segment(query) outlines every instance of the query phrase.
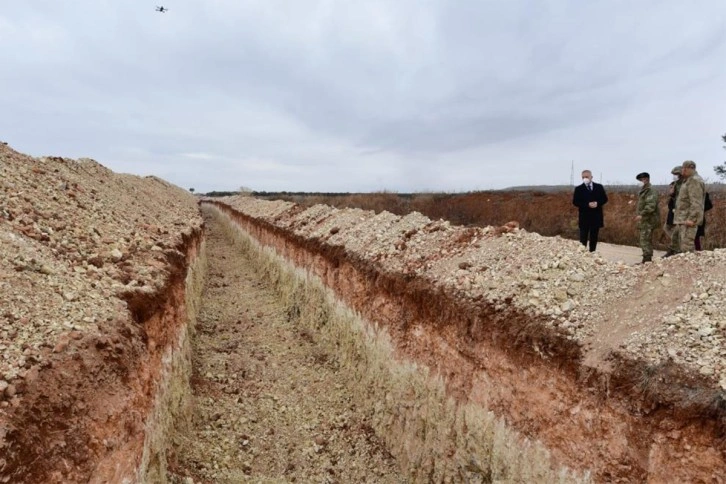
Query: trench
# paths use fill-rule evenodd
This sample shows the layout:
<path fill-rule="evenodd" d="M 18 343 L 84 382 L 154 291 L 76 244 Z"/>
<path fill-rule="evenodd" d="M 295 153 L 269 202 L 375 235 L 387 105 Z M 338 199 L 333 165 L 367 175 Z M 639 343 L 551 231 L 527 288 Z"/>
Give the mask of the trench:
<path fill-rule="evenodd" d="M 0 482 L 342 482 L 722 482 L 725 468 L 722 427 L 712 415 L 651 397 L 660 384 L 688 390 L 676 374 L 665 384 L 654 370 L 645 388 L 634 389 L 627 379 L 603 383 L 577 366 L 577 349 L 538 333 L 524 315 L 483 307 L 472 307 L 409 281 L 390 278 L 341 252 L 332 252 L 219 204 L 202 204 L 207 233 L 193 233 L 174 251 L 168 285 L 156 294 L 127 294 L 131 318 L 110 321 L 103 331 L 69 341 L 69 352 L 24 387 L 24 404 L 5 433 Z M 547 360 L 522 349 L 535 343 L 554 357 Z"/>
<path fill-rule="evenodd" d="M 372 426 L 411 482 L 584 482 L 655 482 L 690 481 L 721 482 L 724 465 L 723 433 L 717 408 L 714 414 L 699 401 L 698 387 L 672 369 L 652 369 L 623 364 L 624 372 L 607 379 L 580 366 L 579 349 L 538 331 L 536 322 L 512 310 L 474 306 L 418 286 L 416 281 L 393 279 L 339 251 L 300 238 L 220 204 L 205 207 L 234 228 L 237 240 L 249 249 L 281 299 L 300 322 L 336 349 L 360 402 L 373 409 Z M 546 359 L 531 351 L 534 345 L 553 355 Z"/>
<path fill-rule="evenodd" d="M 178 436 L 168 478 L 172 482 L 407 482 L 392 456 L 372 427 L 373 410 L 363 405 L 352 390 L 338 348 L 313 328 L 302 324 L 290 305 L 286 305 L 264 272 L 270 269 L 248 244 L 241 243 L 232 226 L 207 214 L 208 274 L 192 347 L 193 359 L 191 389 L 194 406 L 189 431 Z"/>
<path fill-rule="evenodd" d="M 219 254 L 214 235 L 210 239 L 210 271 L 195 344 L 192 390 L 196 406 L 192 432 L 178 445 L 171 478 L 176 482 L 230 482 L 258 478 L 311 482 L 588 482 L 588 473 L 573 470 L 552 461 L 549 451 L 535 441 L 515 435 L 502 419 L 476 403 L 463 403 L 451 397 L 444 377 L 398 351 L 389 331 L 349 307 L 312 272 L 295 266 L 271 249 L 260 244 L 224 213 L 208 205 L 204 209 L 212 234 L 220 224 L 234 241 L 237 256 L 246 259 L 240 267 L 226 249 Z M 296 395 L 295 414 L 305 416 L 304 404 L 331 410 L 308 417 L 309 422 L 296 425 L 309 431 L 297 434 L 285 423 L 291 404 L 285 403 L 291 379 L 304 380 L 306 365 L 296 364 L 288 345 L 306 347 L 308 358 L 335 370 L 314 380 L 326 386 L 309 394 Z M 267 296 L 248 297 L 235 281 L 253 269 L 255 284 L 266 286 Z M 279 325 L 287 326 L 286 344 L 270 352 L 270 334 L 278 332 Z M 320 396 L 331 392 L 345 395 L 337 400 L 356 403 L 353 408 L 337 408 Z M 350 445 L 362 432 L 373 449 L 366 450 L 362 462 L 356 459 L 361 445 Z M 384 455 L 395 461 L 396 472 L 380 474 Z M 269 297 L 273 299 L 284 317 L 267 311 Z M 245 341 L 257 332 L 261 332 L 264 343 Z M 226 302 L 214 299 L 232 294 L 238 295 Z M 340 424 L 342 414 L 354 423 Z M 279 367 L 286 365 L 286 377 L 281 377 Z"/>

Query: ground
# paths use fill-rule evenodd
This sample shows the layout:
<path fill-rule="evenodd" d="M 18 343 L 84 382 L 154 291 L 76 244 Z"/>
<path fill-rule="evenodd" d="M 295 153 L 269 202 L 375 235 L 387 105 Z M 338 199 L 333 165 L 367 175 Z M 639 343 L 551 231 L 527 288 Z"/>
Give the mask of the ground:
<path fill-rule="evenodd" d="M 310 333 L 300 330 L 290 321 L 276 296 L 220 225 L 211 218 L 207 221 L 209 273 L 194 340 L 192 389 L 194 402 L 193 429 L 181 438 L 172 467 L 174 482 L 404 482 L 396 463 L 371 428 L 366 410 L 356 405 L 337 371 L 336 357 L 321 350 Z"/>
<path fill-rule="evenodd" d="M 642 250 L 638 247 L 619 245 L 607 243 L 598 243 L 597 250 L 601 253 L 603 257 L 614 262 L 621 261 L 629 265 L 638 264 L 642 259 Z M 666 252 L 656 250 L 654 253 L 654 258 L 658 258 L 663 256 Z"/>

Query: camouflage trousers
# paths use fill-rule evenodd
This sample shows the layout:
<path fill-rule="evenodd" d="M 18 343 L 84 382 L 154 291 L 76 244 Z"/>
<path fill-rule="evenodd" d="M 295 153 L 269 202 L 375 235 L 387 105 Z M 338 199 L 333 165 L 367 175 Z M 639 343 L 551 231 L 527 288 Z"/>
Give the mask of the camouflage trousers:
<path fill-rule="evenodd" d="M 663 229 L 665 233 L 669 238 L 670 242 L 668 246 L 668 251 L 672 253 L 676 253 L 680 252 L 680 247 L 679 226 L 675 225 L 664 224 Z"/>
<path fill-rule="evenodd" d="M 653 245 L 652 240 L 654 229 L 653 225 L 641 225 L 639 228 L 639 245 L 642 249 L 644 258 L 652 258 L 653 252 Z"/>
<path fill-rule="evenodd" d="M 695 241 L 696 235 L 698 228 L 697 226 L 689 227 L 685 225 L 679 225 L 680 252 L 695 252 Z"/>

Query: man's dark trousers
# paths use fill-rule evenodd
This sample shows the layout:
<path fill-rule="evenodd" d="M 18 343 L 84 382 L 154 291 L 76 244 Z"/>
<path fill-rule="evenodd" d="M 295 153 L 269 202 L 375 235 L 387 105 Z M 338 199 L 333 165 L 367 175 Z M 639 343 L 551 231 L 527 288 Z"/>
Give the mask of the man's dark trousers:
<path fill-rule="evenodd" d="M 596 226 L 592 226 L 586 227 L 581 226 L 579 229 L 580 233 L 580 241 L 584 246 L 588 246 L 588 238 L 589 240 L 589 252 L 595 252 L 598 240 L 598 235 L 600 227 Z"/>

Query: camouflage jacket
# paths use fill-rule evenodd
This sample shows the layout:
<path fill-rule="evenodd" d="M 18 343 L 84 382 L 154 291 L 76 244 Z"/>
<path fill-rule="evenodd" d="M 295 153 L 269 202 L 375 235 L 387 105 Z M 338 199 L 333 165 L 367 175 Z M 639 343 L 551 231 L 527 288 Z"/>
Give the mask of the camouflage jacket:
<path fill-rule="evenodd" d="M 668 202 L 667 225 L 674 225 L 674 219 L 677 196 L 684 181 L 683 177 L 679 177 L 679 179 L 670 183 L 669 188 L 673 190 L 669 194 Z"/>
<path fill-rule="evenodd" d="M 688 220 L 693 221 L 695 225 L 699 225 L 703 223 L 704 215 L 705 183 L 698 173 L 695 173 L 686 179 L 680 189 L 676 203 L 674 222 L 676 224 L 682 224 Z"/>
<path fill-rule="evenodd" d="M 651 227 L 657 227 L 660 223 L 660 214 L 658 208 L 658 192 L 654 189 L 650 183 L 646 183 L 641 189 L 638 196 L 637 215 L 641 216 L 640 225 L 642 227 L 650 226 Z"/>

